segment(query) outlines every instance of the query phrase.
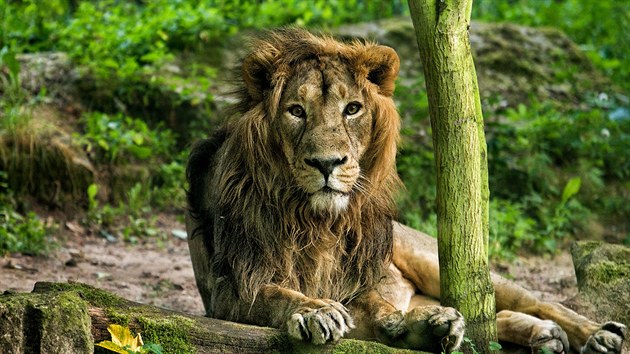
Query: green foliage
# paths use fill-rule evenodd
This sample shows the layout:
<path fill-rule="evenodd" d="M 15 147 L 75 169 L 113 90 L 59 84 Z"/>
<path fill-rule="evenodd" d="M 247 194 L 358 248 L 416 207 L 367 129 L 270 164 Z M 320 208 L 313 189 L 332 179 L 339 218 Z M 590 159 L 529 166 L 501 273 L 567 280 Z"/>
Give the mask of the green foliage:
<path fill-rule="evenodd" d="M 156 227 L 157 218 L 151 214 L 151 210 L 149 200 L 149 195 L 143 185 L 139 183 L 131 188 L 126 195 L 126 201 L 120 203 L 115 207 L 109 204 L 104 204 L 100 203 L 97 197 L 98 193 L 98 186 L 95 184 L 90 185 L 87 190 L 87 194 L 89 202 L 89 207 L 84 222 L 86 225 L 95 229 L 102 235 L 108 238 L 119 238 L 133 243 L 137 242 L 139 238 L 158 236 L 158 231 Z"/>
<path fill-rule="evenodd" d="M 166 155 L 175 147 L 175 140 L 173 134 L 167 129 L 160 128 L 150 129 L 144 121 L 119 114 L 113 116 L 97 112 L 92 112 L 82 117 L 85 124 L 85 134 L 75 136 L 78 143 L 84 146 L 89 155 L 97 162 L 116 164 L 155 159 L 157 157 Z"/>
<path fill-rule="evenodd" d="M 20 65 L 17 59 L 16 60 L 16 55 L 10 48 L 5 46 L 0 49 L 0 67 L 6 67 L 8 75 L 6 76 L 2 75 L 2 91 L 5 95 L 10 92 L 20 92 L 21 90 L 19 78 Z M 15 101 L 11 99 L 14 97 L 11 95 L 3 98 L 10 102 Z"/>
<path fill-rule="evenodd" d="M 174 136 L 170 130 L 163 128 L 151 129 L 144 121 L 119 114 L 113 116 L 97 112 L 93 112 L 82 117 L 86 130 L 84 134 L 75 136 L 76 141 L 83 146 L 93 161 L 107 165 L 126 166 L 130 164 L 140 163 L 148 166 L 151 172 L 148 183 L 138 183 L 125 193 L 125 206 L 113 207 L 106 205 L 93 214 L 92 221 L 99 225 L 112 225 L 118 215 L 129 215 L 130 226 L 122 231 L 125 237 L 137 236 L 144 234 L 150 235 L 154 233 L 152 227 L 154 220 L 144 218 L 151 210 L 150 206 L 166 208 L 180 207 L 184 205 L 184 167 L 185 155 L 182 150 L 171 162 L 163 162 L 171 159 L 177 149 Z M 95 210 L 95 185 L 88 188 L 89 210 Z M 145 231 L 140 231 L 146 227 Z"/>
<path fill-rule="evenodd" d="M 292 0 L 261 1 L 187 0 L 160 0 L 145 2 L 125 2 L 109 0 L 95 2 L 79 1 L 76 9 L 71 1 L 53 0 L 44 2 L 37 0 L 27 0 L 22 2 L 11 3 L 4 1 L 0 2 L 3 15 L 0 30 L 0 45 L 15 44 L 29 52 L 55 49 L 69 52 L 87 64 L 90 59 L 113 66 L 126 66 L 132 71 L 138 66 L 161 60 L 171 50 L 199 51 L 210 45 L 220 43 L 225 35 L 246 28 L 258 28 L 294 24 L 310 26 L 323 25 L 329 26 L 364 21 L 406 13 L 407 6 L 405 1 L 311 1 L 307 2 Z"/>
<path fill-rule="evenodd" d="M 627 203 L 630 183 L 630 158 L 627 148 L 630 144 L 630 116 L 623 103 L 602 95 L 586 98 L 583 108 L 564 111 L 553 105 L 534 102 L 511 109 L 495 108 L 486 112 L 489 173 L 491 194 L 490 213 L 490 253 L 493 257 L 512 258 L 521 250 L 537 252 L 553 252 L 566 241 L 587 232 L 591 223 L 614 224 L 611 230 L 619 230 L 617 235 L 609 235 L 621 240 L 628 234 L 630 208 Z M 425 93 L 402 83 L 397 90 L 399 105 L 404 122 L 402 148 L 398 157 L 398 171 L 407 188 L 399 200 L 402 222 L 436 236 L 434 161 Z"/>
<path fill-rule="evenodd" d="M 291 0 L 261 1 L 183 0 L 160 0 L 145 2 L 134 2 L 107 0 L 95 2 L 54 0 L 50 1 L 28 0 L 20 2 L 0 2 L 0 46 L 10 48 L 15 52 L 62 51 L 67 53 L 96 80 L 91 97 L 101 109 L 116 110 L 110 103 L 112 98 L 123 104 L 139 102 L 161 101 L 160 92 L 167 90 L 185 91 L 192 86 L 197 86 L 197 92 L 205 92 L 210 84 L 206 76 L 196 74 L 195 66 L 207 75 L 210 69 L 205 63 L 219 60 L 217 49 L 224 45 L 229 35 L 246 28 L 274 27 L 288 24 L 315 25 L 334 25 L 389 16 L 406 11 L 406 3 L 401 0 L 393 3 L 384 1 L 318 1 L 308 2 Z M 180 53 L 184 55 L 194 53 L 201 59 L 190 71 L 178 74 L 186 80 L 173 79 L 169 67 Z M 207 104 L 210 98 L 204 97 L 201 103 Z M 108 101 L 107 108 L 100 98 Z"/>
<path fill-rule="evenodd" d="M 489 344 L 489 347 L 490 351 L 499 351 L 503 348 L 502 347 L 500 343 L 491 341 Z"/>
<path fill-rule="evenodd" d="M 0 100 L 0 133 L 13 133 L 21 127 L 26 125 L 30 117 L 24 106 L 27 101 L 27 96 L 21 85 L 19 77 L 20 65 L 16 58 L 16 53 L 6 46 L 0 49 L 0 94 L 3 96 Z"/>
<path fill-rule="evenodd" d="M 182 156 L 178 159 L 169 163 L 162 164 L 157 174 L 153 176 L 152 182 L 151 203 L 155 206 L 165 208 L 182 208 L 185 204 L 185 169 L 184 165 L 185 157 Z"/>
<path fill-rule="evenodd" d="M 464 336 L 462 346 L 468 350 L 470 352 L 474 354 L 478 354 L 479 352 L 476 347 L 476 346 L 473 341 L 469 338 Z M 501 344 L 497 342 L 491 341 L 488 343 L 488 347 L 489 351 L 500 351 L 502 348 Z M 462 354 L 465 352 L 459 351 L 455 351 L 451 353 L 454 354 Z"/>
<path fill-rule="evenodd" d="M 335 26 L 348 23 L 367 21 L 375 19 L 389 17 L 406 13 L 407 9 L 406 1 L 363 1 L 359 0 L 339 1 L 327 1 L 323 0 L 309 1 L 284 0 L 268 1 L 240 1 L 238 2 L 221 0 L 211 2 L 220 8 L 220 12 L 237 24 L 239 28 L 257 28 L 293 24 L 304 26 Z"/>
<path fill-rule="evenodd" d="M 20 253 L 34 255 L 40 255 L 47 254 L 54 245 L 49 237 L 53 227 L 48 226 L 34 213 L 29 211 L 26 215 L 22 215 L 15 210 L 15 202 L 6 182 L 7 178 L 6 172 L 0 170 L 0 255 L 7 253 Z"/>
<path fill-rule="evenodd" d="M 149 166 L 151 173 L 148 181 L 135 183 L 129 190 L 125 191 L 122 199 L 117 204 L 101 203 L 98 198 L 98 186 L 94 183 L 87 188 L 88 208 L 85 223 L 107 237 L 114 237 L 134 242 L 143 237 L 155 237 L 158 233 L 156 226 L 157 219 L 152 212 L 152 207 L 171 208 L 184 205 L 184 179 L 183 154 L 175 160 L 167 163 L 162 162 L 171 157 L 176 149 L 174 136 L 170 130 L 162 128 L 152 129 L 142 120 L 128 117 L 121 114 L 109 115 L 97 112 L 84 115 L 82 121 L 85 125 L 85 134 L 75 136 L 76 141 L 85 148 L 92 160 L 106 166 L 121 168 L 137 163 Z"/>
<path fill-rule="evenodd" d="M 25 215 L 21 215 L 11 208 L 3 204 L 0 208 L 0 254 L 7 253 L 20 253 L 34 255 L 42 255 L 48 253 L 50 249 L 50 230 L 38 216 L 33 212 L 29 212 Z"/>
<path fill-rule="evenodd" d="M 490 236 L 489 249 L 490 254 L 497 257 L 507 259 L 512 259 L 521 249 L 533 249 L 537 238 L 536 221 L 525 213 L 521 204 L 504 200 L 496 199 L 492 199 L 489 208 L 489 232 Z"/>

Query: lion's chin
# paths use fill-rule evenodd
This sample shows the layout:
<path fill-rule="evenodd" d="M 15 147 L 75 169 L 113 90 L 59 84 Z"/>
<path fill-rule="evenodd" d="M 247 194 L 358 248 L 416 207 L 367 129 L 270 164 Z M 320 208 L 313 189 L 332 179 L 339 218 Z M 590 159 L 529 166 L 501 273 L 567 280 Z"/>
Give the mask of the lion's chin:
<path fill-rule="evenodd" d="M 343 212 L 347 209 L 349 202 L 350 196 L 345 193 L 322 191 L 316 193 L 311 195 L 310 200 L 310 205 L 313 210 L 319 213 L 326 214 L 337 215 Z"/>

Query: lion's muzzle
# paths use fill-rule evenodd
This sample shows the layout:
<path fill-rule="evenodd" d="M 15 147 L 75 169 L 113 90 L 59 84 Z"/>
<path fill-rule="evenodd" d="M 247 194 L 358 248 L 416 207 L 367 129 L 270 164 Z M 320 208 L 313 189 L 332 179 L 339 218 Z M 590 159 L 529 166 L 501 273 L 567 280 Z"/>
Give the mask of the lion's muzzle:
<path fill-rule="evenodd" d="M 309 194 L 311 208 L 319 212 L 326 211 L 334 213 L 339 213 L 346 209 L 349 201 L 350 194 L 357 180 L 359 173 L 359 168 L 355 161 L 347 155 L 334 154 L 326 156 L 311 156 L 302 160 L 300 178 L 303 189 Z"/>
<path fill-rule="evenodd" d="M 333 172 L 336 167 L 343 165 L 348 161 L 348 157 L 344 156 L 343 158 L 336 158 L 338 157 L 323 159 L 314 158 L 310 159 L 305 159 L 304 161 L 307 165 L 315 168 L 319 170 L 324 177 L 325 182 L 325 186 L 327 186 L 328 178 Z"/>

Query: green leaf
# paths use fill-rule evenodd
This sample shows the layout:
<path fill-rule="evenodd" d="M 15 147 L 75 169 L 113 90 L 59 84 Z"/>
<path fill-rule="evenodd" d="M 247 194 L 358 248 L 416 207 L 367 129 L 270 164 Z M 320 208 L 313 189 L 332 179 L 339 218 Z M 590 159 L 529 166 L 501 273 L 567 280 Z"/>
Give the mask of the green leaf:
<path fill-rule="evenodd" d="M 107 58 L 102 61 L 102 65 L 109 68 L 116 69 L 120 66 L 119 65 L 115 60 L 111 58 Z"/>
<path fill-rule="evenodd" d="M 143 145 L 144 143 L 144 136 L 139 132 L 133 132 L 132 135 L 132 140 L 134 144 L 139 145 Z"/>
<path fill-rule="evenodd" d="M 8 67 L 9 71 L 13 77 L 17 77 L 19 73 L 20 69 L 20 65 L 16 58 L 15 53 L 7 47 L 3 47 L 0 51 L 0 66 L 5 65 Z"/>
<path fill-rule="evenodd" d="M 502 347 L 500 343 L 492 341 L 489 342 L 489 347 L 490 351 L 498 351 L 502 349 Z"/>
<path fill-rule="evenodd" d="M 96 196 L 98 192 L 98 187 L 97 185 L 93 183 L 94 184 L 90 184 L 87 190 L 88 198 L 91 200 L 93 200 Z"/>
<path fill-rule="evenodd" d="M 129 151 L 136 157 L 140 159 L 145 159 L 149 158 L 152 154 L 152 152 L 151 148 L 147 147 L 135 146 L 129 146 Z"/>
<path fill-rule="evenodd" d="M 151 343 L 147 343 L 141 348 L 145 350 L 146 350 L 150 353 L 157 354 L 161 354 L 163 353 L 163 349 L 159 344 Z"/>
<path fill-rule="evenodd" d="M 563 190 L 561 204 L 563 205 L 573 196 L 578 192 L 581 186 L 581 178 L 579 177 L 573 177 L 568 181 Z"/>

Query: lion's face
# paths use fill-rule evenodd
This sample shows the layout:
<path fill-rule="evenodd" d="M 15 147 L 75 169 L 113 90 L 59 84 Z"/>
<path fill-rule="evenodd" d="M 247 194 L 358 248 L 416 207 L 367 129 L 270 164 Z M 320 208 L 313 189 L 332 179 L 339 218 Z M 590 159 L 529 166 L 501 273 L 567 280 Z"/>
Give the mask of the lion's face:
<path fill-rule="evenodd" d="M 361 158 L 370 142 L 372 131 L 372 113 L 366 104 L 364 97 L 347 66 L 339 60 L 329 60 L 322 63 L 311 60 L 299 64 L 295 71 L 299 73 L 288 80 L 280 102 L 275 129 L 278 135 L 295 184 L 309 196 L 311 208 L 318 212 L 340 213 L 347 207 L 350 196 L 354 189 L 361 188 Z"/>
<path fill-rule="evenodd" d="M 399 181 L 395 171 L 396 144 L 398 135 L 399 119 L 391 97 L 399 66 L 398 56 L 391 48 L 357 41 L 347 44 L 336 41 L 329 37 L 318 37 L 296 28 L 272 32 L 257 42 L 254 50 L 242 62 L 243 85 L 243 116 L 237 125 L 248 165 L 253 170 L 264 162 L 268 162 L 268 176 L 261 169 L 251 173 L 259 188 L 268 190 L 273 195 L 283 195 L 274 190 L 276 181 L 284 180 L 285 196 L 297 196 L 301 206 L 305 195 L 308 199 L 307 206 L 317 214 L 337 215 L 350 208 L 351 203 L 358 205 L 369 199 L 391 199 L 385 192 L 394 190 Z M 295 188 L 302 192 L 294 194 Z"/>

